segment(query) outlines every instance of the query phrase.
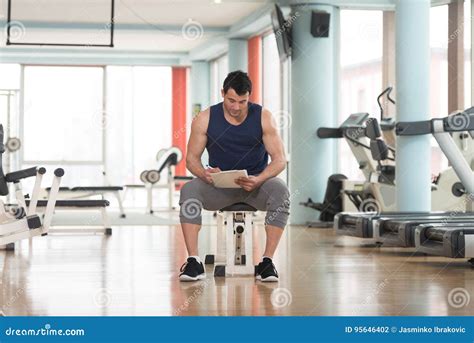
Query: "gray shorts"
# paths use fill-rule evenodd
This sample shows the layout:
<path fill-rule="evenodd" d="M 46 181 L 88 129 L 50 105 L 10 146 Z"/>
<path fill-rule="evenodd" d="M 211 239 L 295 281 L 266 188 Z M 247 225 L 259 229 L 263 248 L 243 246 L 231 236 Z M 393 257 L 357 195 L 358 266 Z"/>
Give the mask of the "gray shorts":
<path fill-rule="evenodd" d="M 279 178 L 274 177 L 266 180 L 260 187 L 249 193 L 241 188 L 233 189 L 229 189 L 217 188 L 197 178 L 186 183 L 181 189 L 179 205 L 180 205 L 180 219 L 181 223 L 188 223 L 201 225 L 202 221 L 201 211 L 203 209 L 215 211 L 235 203 L 244 202 L 260 211 L 266 211 L 265 224 L 279 227 L 283 229 L 286 225 L 289 217 L 290 197 L 288 188 L 284 181 Z"/>

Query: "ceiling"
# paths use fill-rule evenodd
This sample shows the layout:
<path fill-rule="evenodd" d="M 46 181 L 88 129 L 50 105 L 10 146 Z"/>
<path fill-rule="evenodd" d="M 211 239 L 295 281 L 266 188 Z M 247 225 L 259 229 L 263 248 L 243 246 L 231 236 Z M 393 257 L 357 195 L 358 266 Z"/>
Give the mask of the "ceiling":
<path fill-rule="evenodd" d="M 264 0 L 221 0 L 221 4 L 211 0 L 115 0 L 115 15 L 117 23 L 134 23 L 171 24 L 182 25 L 190 18 L 198 21 L 205 26 L 230 26 L 268 2 Z M 100 23 L 109 19 L 111 10 L 111 0 L 12 0 L 12 18 L 23 20 L 50 22 L 83 22 L 87 23 L 96 22 Z M 0 13 L 6 15 L 7 1 L 2 0 L 2 7 Z"/>
<path fill-rule="evenodd" d="M 217 37 L 226 36 L 230 27 L 243 20 L 268 4 L 268 0 L 220 0 L 219 4 L 214 0 L 115 0 L 115 27 L 114 40 L 116 49 L 134 50 L 186 52 Z M 108 44 L 110 34 L 111 0 L 11 0 L 11 8 L 12 32 L 16 34 L 13 41 L 20 43 L 61 43 Z M 5 27 L 8 0 L 0 0 L 0 19 Z M 6 29 L 0 32 L 0 46 L 5 46 Z"/>

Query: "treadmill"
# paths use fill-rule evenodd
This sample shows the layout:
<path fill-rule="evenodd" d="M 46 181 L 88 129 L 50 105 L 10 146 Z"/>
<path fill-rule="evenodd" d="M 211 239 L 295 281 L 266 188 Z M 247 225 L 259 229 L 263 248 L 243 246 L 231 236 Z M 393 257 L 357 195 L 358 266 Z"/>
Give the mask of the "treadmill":
<path fill-rule="evenodd" d="M 453 212 L 438 211 L 440 212 L 386 212 L 382 213 L 370 212 L 343 212 L 336 215 L 334 222 L 334 228 L 337 235 L 342 235 L 368 239 L 373 239 L 377 242 L 400 246 L 415 246 L 413 245 L 405 245 L 405 233 L 399 238 L 399 226 L 405 231 L 410 230 L 403 227 L 403 224 L 410 223 L 417 220 L 424 222 L 428 219 L 438 222 L 451 216 Z M 456 214 L 456 218 L 474 219 L 474 213 L 468 212 L 469 213 L 462 212 Z M 415 237 L 414 236 L 414 230 L 411 237 Z M 413 238 L 409 241 L 415 241 Z"/>
<path fill-rule="evenodd" d="M 432 255 L 436 249 L 438 255 L 452 257 L 456 256 L 463 257 L 469 257 L 471 240 L 463 235 L 471 232 L 474 227 L 474 214 L 471 207 L 469 212 L 431 212 L 405 213 L 401 212 L 383 213 L 341 213 L 336 216 L 334 226 L 336 233 L 364 238 L 373 238 L 376 242 L 388 245 L 407 247 L 417 246 L 422 251 Z M 431 134 L 436 138 L 442 150 L 448 158 L 461 181 L 461 187 L 452 190 L 461 196 L 465 195 L 468 203 L 474 199 L 474 173 L 451 137 L 451 133 L 467 131 L 474 139 L 474 108 L 470 108 L 464 112 L 444 118 L 418 122 L 398 123 L 397 128 L 397 135 L 408 135 Z M 458 253 L 465 250 L 467 242 L 467 255 Z M 439 233 L 443 231 L 446 227 L 445 237 Z M 460 126 L 459 123 L 466 123 Z"/>
<path fill-rule="evenodd" d="M 474 198 L 474 172 L 451 137 L 450 133 L 466 131 L 474 138 L 474 106 L 462 112 L 445 118 L 409 123 L 397 123 L 397 135 L 416 135 L 433 134 L 443 152 L 447 156 L 462 184 L 463 188 L 455 191 L 465 194 L 467 206 L 472 213 L 472 209 Z M 414 227 L 414 242 L 417 249 L 422 252 L 429 254 L 453 258 L 468 258 L 470 263 L 474 265 L 474 220 L 463 219 L 460 213 L 454 211 L 450 213 L 450 218 L 436 222 L 426 222 Z"/>
<path fill-rule="evenodd" d="M 434 219 L 449 217 L 452 213 L 447 211 L 407 212 L 401 212 L 389 211 L 380 213 L 376 212 L 364 211 L 366 212 L 342 212 L 336 215 L 334 221 L 334 228 L 337 235 L 341 235 L 350 236 L 367 239 L 374 239 L 376 243 L 382 243 L 399 246 L 406 246 L 405 240 L 414 241 L 414 232 L 410 231 L 411 235 L 407 239 L 405 236 L 397 237 L 398 229 L 394 229 L 393 225 L 386 226 L 382 225 L 385 221 L 398 219 L 401 220 L 426 218 L 429 214 Z M 373 160 L 379 162 L 379 167 L 374 174 L 381 173 L 381 178 L 377 179 L 378 182 L 386 182 L 388 179 L 382 172 L 386 166 L 380 163 L 386 160 L 388 153 L 388 148 L 383 140 L 379 139 L 381 135 L 379 126 L 376 120 L 367 122 L 366 135 L 371 139 L 370 144 L 370 149 Z M 455 188 L 452 190 L 455 197 L 463 195 L 463 187 L 461 183 L 457 183 Z M 395 172 L 392 177 L 395 178 Z"/>
<path fill-rule="evenodd" d="M 428 254 L 453 258 L 467 258 L 469 263 L 474 266 L 474 220 L 470 223 L 445 223 L 423 224 L 418 226 L 415 230 L 415 245 L 418 249 L 420 251 Z"/>
<path fill-rule="evenodd" d="M 373 224 L 375 220 L 391 218 L 408 218 L 414 216 L 425 216 L 430 214 L 430 212 L 419 212 L 415 213 L 411 212 L 387 212 L 383 213 L 371 212 L 341 212 L 335 216 L 334 223 L 334 228 L 337 235 L 342 235 L 368 239 L 370 238 L 374 238 Z M 440 212 L 440 216 L 446 215 L 448 213 Z"/>
<path fill-rule="evenodd" d="M 374 238 L 375 241 L 385 245 L 404 247 L 415 247 L 415 232 L 419 225 L 440 225 L 438 224 L 456 225 L 460 223 L 473 222 L 474 224 L 474 213 L 470 212 L 462 213 L 457 213 L 453 217 L 452 212 L 447 214 L 441 215 L 432 213 L 428 216 L 414 216 L 402 218 L 384 217 L 374 220 L 373 224 Z"/>

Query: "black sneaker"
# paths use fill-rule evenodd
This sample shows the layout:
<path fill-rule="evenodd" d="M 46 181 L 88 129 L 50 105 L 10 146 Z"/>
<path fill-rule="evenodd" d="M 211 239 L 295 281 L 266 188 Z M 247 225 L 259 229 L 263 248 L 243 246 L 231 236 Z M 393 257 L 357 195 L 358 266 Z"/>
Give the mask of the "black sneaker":
<path fill-rule="evenodd" d="M 202 262 L 197 262 L 196 258 L 189 257 L 185 263 L 184 263 L 180 269 L 180 272 L 179 277 L 180 281 L 195 281 L 203 279 L 205 279 L 205 271 Z"/>
<path fill-rule="evenodd" d="M 261 281 L 264 282 L 277 282 L 278 280 L 278 274 L 276 269 L 272 261 L 272 259 L 264 257 L 262 262 L 259 263 L 256 270 L 256 279 Z"/>

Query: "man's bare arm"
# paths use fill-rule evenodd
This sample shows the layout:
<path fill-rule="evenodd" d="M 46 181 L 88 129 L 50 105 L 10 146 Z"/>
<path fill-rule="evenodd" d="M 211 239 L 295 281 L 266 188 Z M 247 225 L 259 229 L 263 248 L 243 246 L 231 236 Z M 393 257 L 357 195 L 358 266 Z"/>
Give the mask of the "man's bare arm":
<path fill-rule="evenodd" d="M 283 143 L 279 134 L 275 120 L 272 115 L 267 109 L 262 109 L 262 116 L 263 142 L 266 150 L 271 157 L 271 161 L 261 174 L 258 177 L 262 182 L 281 173 L 286 167 L 287 162 L 284 149 Z"/>
<path fill-rule="evenodd" d="M 209 120 L 210 114 L 210 110 L 208 109 L 204 111 L 199 113 L 194 119 L 191 126 L 191 131 L 190 136 L 187 147 L 186 166 L 191 173 L 197 177 L 201 178 L 205 178 L 205 169 L 202 165 L 201 158 L 207 143 L 207 131 Z"/>

